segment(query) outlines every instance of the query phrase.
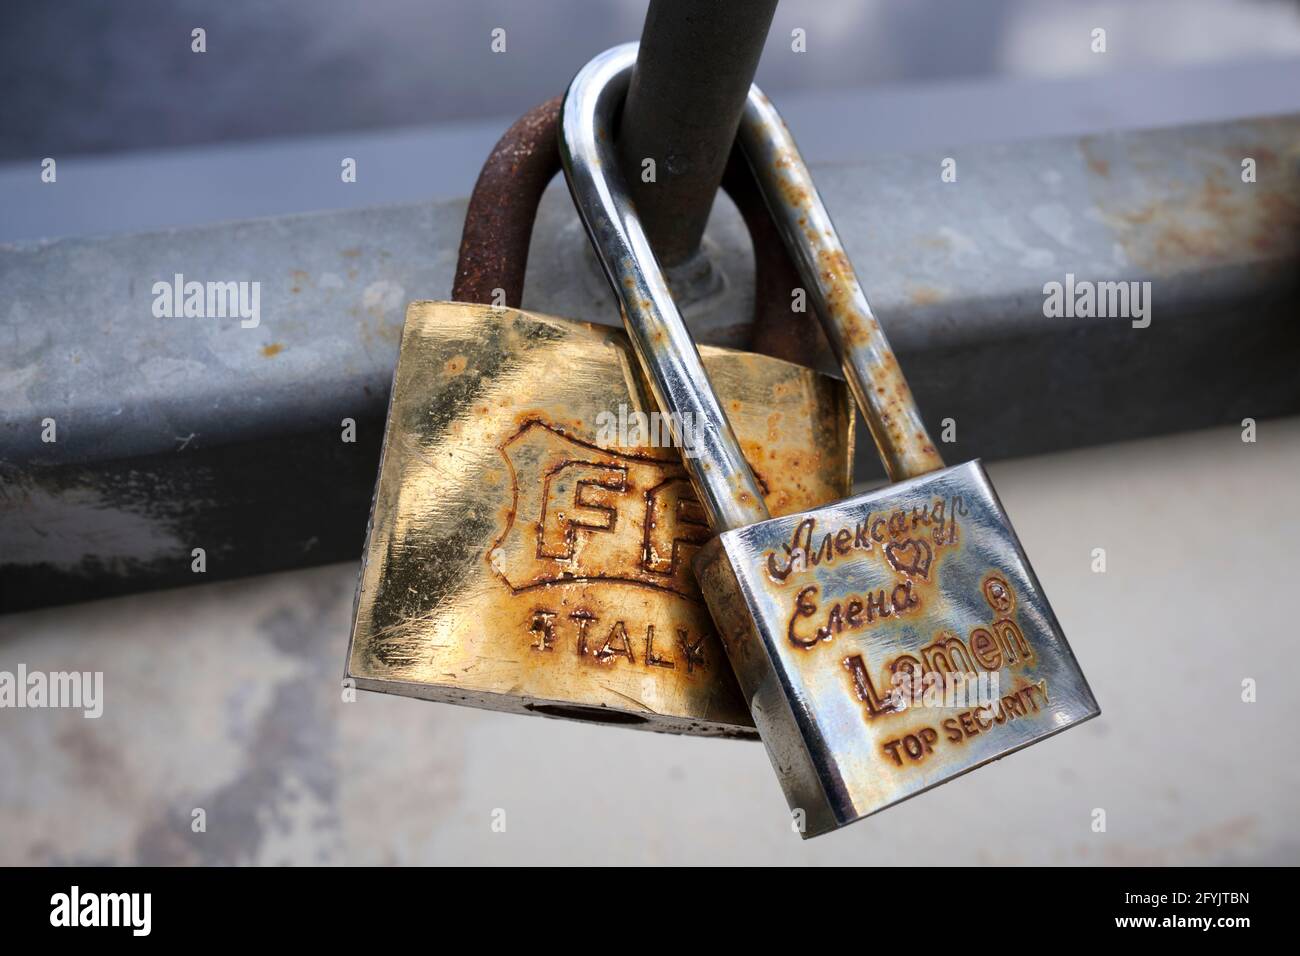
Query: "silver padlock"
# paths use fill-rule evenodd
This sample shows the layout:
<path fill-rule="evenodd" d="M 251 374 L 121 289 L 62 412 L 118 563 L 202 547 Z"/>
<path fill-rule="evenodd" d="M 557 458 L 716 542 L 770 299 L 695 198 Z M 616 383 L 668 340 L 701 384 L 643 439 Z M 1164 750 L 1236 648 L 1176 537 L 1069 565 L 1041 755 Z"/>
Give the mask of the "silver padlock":
<path fill-rule="evenodd" d="M 770 101 L 752 86 L 739 132 L 741 145 L 802 276 L 894 484 L 832 505 L 772 520 L 629 200 L 613 147 L 613 119 L 625 94 L 637 49 L 632 43 L 600 54 L 576 75 L 563 104 L 561 150 L 570 191 L 624 312 L 625 323 L 657 401 L 680 424 L 685 464 L 716 536 L 695 557 L 698 579 L 752 714 L 804 837 L 838 828 L 1099 714 L 1099 708 L 979 461 L 946 468 L 925 429 L 899 365 L 869 306 L 794 141 Z"/>

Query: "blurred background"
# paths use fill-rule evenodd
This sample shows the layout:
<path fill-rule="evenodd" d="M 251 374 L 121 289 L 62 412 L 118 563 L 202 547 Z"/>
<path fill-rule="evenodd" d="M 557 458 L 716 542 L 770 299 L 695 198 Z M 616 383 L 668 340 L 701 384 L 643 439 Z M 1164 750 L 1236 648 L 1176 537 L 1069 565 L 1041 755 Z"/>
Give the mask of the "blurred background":
<path fill-rule="evenodd" d="M 590 52 L 639 36 L 646 5 L 638 0 L 480 0 L 470 3 L 445 0 L 332 0 L 214 4 L 193 0 L 137 0 L 128 4 L 72 0 L 53 4 L 9 4 L 0 52 L 9 100 L 0 156 L 13 160 L 39 153 L 101 153 L 512 117 L 533 105 L 542 91 L 561 90 Z M 1045 79 L 1251 62 L 1300 54 L 1300 11 L 1292 0 L 820 0 L 779 4 L 757 80 L 769 92 L 816 91 L 1008 78 Z M 1116 42 L 1100 57 L 1074 39 L 1105 26 Z M 484 41 L 495 26 L 507 28 L 510 55 L 491 57 Z M 187 39 L 194 25 L 208 30 L 208 58 L 191 56 Z M 794 27 L 809 32 L 812 56 L 787 56 Z"/>
<path fill-rule="evenodd" d="M 337 565 L 0 617 L 0 668 L 105 670 L 104 716 L 88 721 L 77 711 L 0 711 L 0 863 L 309 864 L 313 863 L 742 864 L 962 865 L 1067 864 L 1295 864 L 1300 856 L 1294 799 L 1300 779 L 1293 729 L 1300 721 L 1288 607 L 1300 514 L 1293 478 L 1300 473 L 1300 422 L 1271 422 L 1251 446 L 1232 428 L 992 465 L 990 474 L 1102 708 L 1102 716 L 838 832 L 803 843 L 792 831 L 784 799 L 760 744 L 658 735 L 621 728 L 487 712 L 363 692 L 344 704 L 339 690 L 357 567 Z M 1233 549 L 1210 545 L 1206 519 L 1232 501 L 1270 501 L 1268 513 L 1237 512 Z M 1108 572 L 1091 571 L 1094 547 L 1107 547 Z M 1257 681 L 1258 702 L 1242 703 L 1242 678 Z M 190 831 L 195 808 L 206 810 L 207 833 Z M 1094 810 L 1106 811 L 1106 833 L 1093 832 Z M 505 833 L 493 830 L 497 810 L 505 810 Z"/>
<path fill-rule="evenodd" d="M 492 142 L 517 114 L 561 90 L 590 54 L 639 35 L 645 12 L 644 0 L 476 0 L 337 0 L 207 3 L 196 0 L 65 0 L 53 3 L 12 3 L 0 11 L 0 78 L 7 92 L 0 135 L 0 193 L 6 199 L 0 239 L 99 234 L 303 211 L 466 195 Z M 1300 52 L 1300 1 L 1282 0 L 781 0 L 756 79 L 778 101 L 809 162 L 847 162 L 873 152 L 1188 123 L 1294 111 L 1300 98 L 1294 59 Z M 54 155 L 70 173 L 52 197 L 28 173 L 31 160 Z M 366 175 L 339 189 L 339 149 L 366 158 Z M 1086 39 L 1097 25 L 1108 30 L 1107 53 L 1093 54 Z M 190 53 L 190 31 L 200 25 L 207 31 L 207 55 Z M 508 56 L 489 52 L 490 31 L 507 29 Z M 808 54 L 791 53 L 791 32 L 798 27 L 809 36 Z"/>
<path fill-rule="evenodd" d="M 347 563 L 0 617 L 0 669 L 106 671 L 105 713 L 0 710 L 0 863 L 845 863 L 881 865 L 1296 863 L 1300 855 L 1294 796 L 1300 789 L 1300 697 L 1289 680 L 1294 630 L 1284 612 L 1300 528 L 1300 420 L 1263 421 L 1256 444 L 1225 427 L 992 464 L 990 472 L 1103 709 L 1103 717 L 834 835 L 801 843 L 761 747 L 490 713 L 364 693 L 345 704 L 339 690 L 357 567 Z M 0 80 L 6 92 L 0 138 L 0 241 L 120 233 L 282 214 L 464 196 L 492 142 L 518 112 L 560 91 L 588 56 L 639 34 L 646 6 L 641 0 L 188 2 L 9 2 L 0 13 Z M 779 103 L 810 163 L 846 163 L 874 154 L 1300 112 L 1300 3 L 1276 0 L 781 0 L 756 81 Z M 365 155 L 365 175 L 346 189 L 339 185 L 338 155 Z M 58 157 L 60 188 L 45 191 L 34 171 L 42 156 Z M 1108 53 L 1092 55 L 1086 38 L 1097 25 L 1108 30 Z M 507 29 L 509 56 L 489 53 L 489 32 Z M 207 55 L 190 53 L 190 29 L 207 30 Z M 791 55 L 792 29 L 807 30 L 809 54 Z M 1095 547 L 1108 549 L 1108 571 L 1092 571 Z M 1258 681 L 1258 702 L 1241 701 L 1245 678 Z M 206 810 L 207 832 L 191 832 L 193 809 Z M 1093 831 L 1096 808 L 1107 810 L 1107 832 Z"/>

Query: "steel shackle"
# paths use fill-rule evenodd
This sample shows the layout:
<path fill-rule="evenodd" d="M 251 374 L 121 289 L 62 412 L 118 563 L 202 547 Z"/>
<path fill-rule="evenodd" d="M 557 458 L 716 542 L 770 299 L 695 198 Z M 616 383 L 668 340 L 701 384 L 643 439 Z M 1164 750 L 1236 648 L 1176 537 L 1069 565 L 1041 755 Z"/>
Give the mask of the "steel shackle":
<path fill-rule="evenodd" d="M 670 420 L 694 423 L 694 436 L 677 436 L 684 446 L 694 439 L 685 461 L 716 533 L 767 519 L 756 484 L 723 411 L 708 385 L 693 341 L 674 302 L 622 178 L 612 136 L 616 112 L 625 95 L 637 54 L 637 43 L 627 43 L 600 54 L 578 72 L 565 95 L 561 120 L 561 156 L 572 196 L 610 282 L 622 304 L 625 323 L 658 403 L 671 413 Z M 751 87 L 739 129 L 739 141 L 776 224 L 811 293 L 816 310 L 892 481 L 923 474 L 943 467 L 888 342 L 865 297 L 804 162 L 776 109 L 755 85 Z"/>
<path fill-rule="evenodd" d="M 770 518 L 760 488 L 704 371 L 696 346 L 680 315 L 622 177 L 613 144 L 616 111 L 625 98 L 637 50 L 635 43 L 622 45 L 597 56 L 577 73 L 565 96 L 561 116 L 561 157 L 570 192 L 603 268 L 621 304 L 627 331 L 658 405 L 667 412 L 674 439 L 685 449 L 684 462 L 712 530 L 719 531 L 748 525 Z"/>
<path fill-rule="evenodd" d="M 739 128 L 739 141 L 894 483 L 826 506 L 767 520 L 747 484 L 752 477 L 624 191 L 611 139 L 612 119 L 635 59 L 635 45 L 602 54 L 578 73 L 562 105 L 562 157 L 573 198 L 623 307 L 626 325 L 662 409 L 694 425 L 705 441 L 684 450 L 685 464 L 710 509 L 715 535 L 698 550 L 692 562 L 706 603 L 803 837 L 831 831 L 1097 715 L 1099 708 L 979 461 L 945 468 L 926 432 L 896 358 L 868 304 L 798 151 L 773 106 L 752 86 Z M 941 699 L 920 692 L 944 681 Z"/>

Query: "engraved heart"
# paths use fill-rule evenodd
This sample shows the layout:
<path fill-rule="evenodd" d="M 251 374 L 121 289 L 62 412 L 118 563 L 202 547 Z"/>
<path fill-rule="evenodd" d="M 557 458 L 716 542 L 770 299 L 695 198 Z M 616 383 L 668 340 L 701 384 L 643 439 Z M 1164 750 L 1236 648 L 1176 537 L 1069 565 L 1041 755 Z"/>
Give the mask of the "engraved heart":
<path fill-rule="evenodd" d="M 931 566 L 933 555 L 930 545 L 922 539 L 907 539 L 900 543 L 890 543 L 884 548 L 886 558 L 896 570 L 909 576 L 927 577 Z"/>

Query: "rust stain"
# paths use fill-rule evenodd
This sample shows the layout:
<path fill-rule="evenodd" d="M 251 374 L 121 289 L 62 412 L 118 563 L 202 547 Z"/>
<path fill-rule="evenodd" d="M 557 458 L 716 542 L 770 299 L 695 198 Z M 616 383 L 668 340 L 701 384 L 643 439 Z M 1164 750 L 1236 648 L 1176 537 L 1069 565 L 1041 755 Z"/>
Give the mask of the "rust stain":
<path fill-rule="evenodd" d="M 400 344 L 403 327 L 403 324 L 395 324 L 383 321 L 381 317 L 377 319 L 375 331 L 379 338 L 389 343 Z"/>
<path fill-rule="evenodd" d="M 1158 195 L 1156 200 L 1138 203 L 1120 201 L 1104 192 L 1099 195 L 1099 209 L 1115 227 L 1120 244 L 1134 265 L 1160 273 L 1189 270 L 1201 264 L 1234 261 L 1251 254 L 1291 266 L 1300 251 L 1300 201 L 1297 197 L 1297 177 L 1289 172 L 1279 175 L 1276 171 L 1283 166 L 1276 151 L 1258 142 L 1222 147 L 1219 157 L 1206 160 L 1192 177 L 1171 181 L 1166 172 L 1157 172 L 1139 195 Z M 1241 160 L 1253 156 L 1259 169 L 1274 172 L 1251 183 L 1241 181 Z M 1081 144 L 1089 169 L 1104 161 L 1089 155 L 1090 146 L 1086 139 Z"/>
<path fill-rule="evenodd" d="M 862 313 L 855 305 L 856 276 L 843 249 L 822 247 L 818 252 L 817 266 L 827 290 L 827 308 L 840 333 L 845 349 L 850 353 L 862 353 L 866 358 L 875 353 L 875 358 L 867 363 L 870 383 L 879 399 L 864 410 L 873 436 L 883 455 L 892 461 L 895 456 L 906 462 L 908 473 L 919 474 L 942 467 L 942 463 L 930 444 L 918 448 L 908 425 L 914 415 L 914 401 L 897 360 L 884 341 L 879 324 L 870 313 Z"/>
<path fill-rule="evenodd" d="M 1148 222 L 1152 220 L 1156 214 L 1156 209 L 1153 205 L 1136 210 L 1128 211 L 1124 211 L 1118 214 L 1118 217 L 1129 223 L 1136 225 Z"/>
<path fill-rule="evenodd" d="M 797 208 L 806 208 L 810 201 L 810 196 L 804 188 L 789 180 L 783 178 L 778 181 L 783 197 L 788 204 Z"/>
<path fill-rule="evenodd" d="M 521 304 L 525 273 L 537 205 L 544 190 L 560 166 L 557 138 L 560 102 L 559 96 L 539 105 L 517 120 L 493 147 L 471 195 L 460 246 L 452 293 L 453 300 L 483 304 L 500 304 L 515 309 Z M 498 290 L 504 293 L 504 300 L 498 300 Z"/>
<path fill-rule="evenodd" d="M 259 350 L 264 358 L 271 358 L 283 351 L 284 347 L 282 343 L 276 342 L 264 346 Z"/>
<path fill-rule="evenodd" d="M 912 287 L 909 292 L 909 297 L 914 304 L 921 305 L 927 305 L 934 304 L 943 300 L 944 294 L 941 290 L 925 286 L 920 286 L 916 287 Z"/>

